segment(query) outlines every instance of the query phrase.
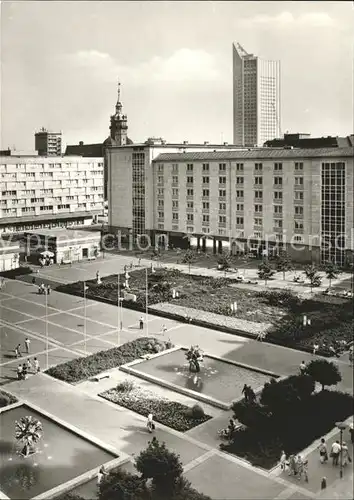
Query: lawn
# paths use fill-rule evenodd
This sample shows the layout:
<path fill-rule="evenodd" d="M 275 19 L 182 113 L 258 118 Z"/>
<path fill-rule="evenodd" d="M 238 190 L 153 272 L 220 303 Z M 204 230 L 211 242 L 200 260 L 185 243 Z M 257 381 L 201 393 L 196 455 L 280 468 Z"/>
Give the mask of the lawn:
<path fill-rule="evenodd" d="M 80 357 L 48 369 L 46 373 L 53 377 L 69 383 L 77 383 L 95 376 L 100 373 L 133 361 L 147 354 L 155 354 L 173 346 L 170 342 L 166 342 L 152 337 L 143 337 L 130 342 L 126 343 L 118 347 L 98 352 L 89 356 L 81 358 Z"/>
<path fill-rule="evenodd" d="M 131 384 L 123 382 L 114 388 L 99 394 L 103 398 L 147 417 L 149 413 L 152 413 L 155 421 L 181 432 L 187 431 L 200 424 L 205 422 L 212 417 L 205 414 L 202 408 L 198 404 L 191 408 L 183 404 L 163 398 L 144 388 Z"/>

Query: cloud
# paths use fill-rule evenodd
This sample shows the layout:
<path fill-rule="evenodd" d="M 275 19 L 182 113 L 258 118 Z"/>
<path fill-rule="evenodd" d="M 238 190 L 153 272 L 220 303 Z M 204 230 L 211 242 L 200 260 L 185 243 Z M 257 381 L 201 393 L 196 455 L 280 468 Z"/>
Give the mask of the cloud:
<path fill-rule="evenodd" d="M 287 27 L 291 25 L 296 26 L 326 27 L 335 25 L 333 18 L 327 12 L 311 12 L 295 17 L 291 12 L 283 12 L 274 16 L 264 15 L 257 15 L 253 17 L 243 19 L 241 22 L 248 25 L 252 25 L 256 24 L 261 25 L 272 25 L 285 26 Z"/>
<path fill-rule="evenodd" d="M 69 54 L 64 57 L 65 61 L 77 68 L 86 68 L 93 75 L 102 80 L 111 82 L 120 79 L 126 84 L 138 86 L 153 83 L 186 83 L 217 82 L 219 83 L 223 81 L 221 69 L 218 68 L 216 60 L 212 55 L 203 50 L 194 50 L 182 48 L 165 58 L 156 56 L 149 60 L 132 66 L 124 65 L 119 64 L 113 57 L 108 54 L 94 50 L 88 51 L 80 51 L 74 54 Z"/>

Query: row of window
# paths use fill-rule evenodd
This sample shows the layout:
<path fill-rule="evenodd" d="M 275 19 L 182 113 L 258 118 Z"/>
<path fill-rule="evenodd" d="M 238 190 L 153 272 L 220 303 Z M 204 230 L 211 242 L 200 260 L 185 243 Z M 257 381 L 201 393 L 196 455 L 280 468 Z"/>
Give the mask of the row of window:
<path fill-rule="evenodd" d="M 283 163 L 275 162 L 273 167 L 275 172 L 283 172 Z M 294 162 L 295 171 L 303 171 L 303 162 Z M 202 172 L 210 172 L 210 163 L 202 163 Z M 244 163 L 236 163 L 236 171 L 240 172 L 244 172 Z M 255 163 L 254 167 L 256 171 L 263 171 L 263 163 Z M 187 173 L 192 173 L 194 170 L 194 164 L 187 163 Z M 226 172 L 226 163 L 219 163 L 219 172 Z M 172 173 L 178 173 L 178 164 L 172 164 Z M 158 168 L 158 172 L 160 173 L 164 171 L 164 165 L 159 163 Z"/>
<path fill-rule="evenodd" d="M 274 216 L 278 218 L 282 218 L 283 212 L 283 207 L 279 205 L 274 205 L 273 210 Z M 304 213 L 303 206 L 294 206 L 294 215 L 302 217 Z M 254 208 L 254 212 L 259 214 L 263 213 L 263 206 L 255 203 Z M 162 211 L 164 207 L 162 203 L 158 208 L 159 218 L 164 218 L 164 212 Z M 219 210 L 221 211 L 226 210 L 226 203 L 219 203 Z M 203 210 L 209 210 L 210 206 L 208 202 L 203 202 Z M 189 202 L 187 207 L 187 211 L 194 208 L 193 202 Z M 237 204 L 237 211 L 243 211 L 243 204 Z M 178 210 L 178 202 L 172 205 L 172 210 Z M 178 212 L 173 212 L 172 214 L 173 218 L 178 218 Z M 237 216 L 237 221 L 243 221 L 243 216 Z M 263 219 L 258 219 L 256 220 L 260 221 Z M 187 216 L 194 214 L 187 214 Z M 203 218 L 204 221 L 204 215 Z"/>
<path fill-rule="evenodd" d="M 283 177 L 279 176 L 274 176 L 273 181 L 274 186 L 283 186 Z M 303 187 L 304 183 L 304 177 L 295 177 L 294 182 L 295 186 L 299 187 Z M 254 185 L 263 185 L 263 176 L 254 176 Z M 236 185 L 244 185 L 244 176 L 236 176 Z M 227 176 L 219 176 L 218 180 L 219 184 L 227 184 Z M 194 184 L 194 176 L 187 176 L 186 181 L 187 185 Z M 210 176 L 202 176 L 202 184 L 210 184 Z M 178 185 L 178 176 L 172 176 L 172 185 Z M 164 179 L 161 175 L 158 178 L 158 184 L 161 185 L 164 183 Z"/>

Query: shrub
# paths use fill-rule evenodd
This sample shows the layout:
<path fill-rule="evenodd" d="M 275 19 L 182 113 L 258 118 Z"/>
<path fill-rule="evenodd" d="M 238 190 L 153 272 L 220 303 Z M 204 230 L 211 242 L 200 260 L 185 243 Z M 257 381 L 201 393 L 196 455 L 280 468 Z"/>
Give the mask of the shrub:
<path fill-rule="evenodd" d="M 307 366 L 307 372 L 313 379 L 315 381 L 319 382 L 322 386 L 322 391 L 326 385 L 327 386 L 335 385 L 340 382 L 342 378 L 338 368 L 334 363 L 329 361 L 320 359 L 316 359 L 311 361 Z"/>
<path fill-rule="evenodd" d="M 258 274 L 259 278 L 265 281 L 265 284 L 267 284 L 267 282 L 275 273 L 275 272 L 271 266 L 266 262 L 262 262 L 258 267 Z"/>
<path fill-rule="evenodd" d="M 18 401 L 17 398 L 10 394 L 4 391 L 0 390 L 0 408 L 3 407 L 16 403 Z"/>
<path fill-rule="evenodd" d="M 194 404 L 190 410 L 190 413 L 192 418 L 197 419 L 203 418 L 205 414 L 204 410 L 199 404 Z"/>
<path fill-rule="evenodd" d="M 116 386 L 116 391 L 121 392 L 129 392 L 133 390 L 134 388 L 134 382 L 130 380 L 125 380 L 121 382 Z"/>
<path fill-rule="evenodd" d="M 169 451 L 166 447 L 165 443 L 160 444 L 158 440 L 154 439 L 149 443 L 147 448 L 140 453 L 136 460 L 136 467 L 144 479 L 151 478 L 154 486 L 159 493 L 162 493 L 168 496 L 170 494 L 175 490 L 177 481 L 182 476 L 183 468 L 179 455 Z"/>
<path fill-rule="evenodd" d="M 112 369 L 135 360 L 147 354 L 151 354 L 156 352 L 156 346 L 160 346 L 163 350 L 167 344 L 163 341 L 148 337 L 143 337 L 119 346 L 105 351 L 101 351 L 84 358 L 78 358 L 56 366 L 49 369 L 46 373 L 58 379 L 71 383 L 76 383 L 94 376 L 106 370 Z"/>
<path fill-rule="evenodd" d="M 125 471 L 118 468 L 116 471 L 110 473 L 101 483 L 99 487 L 99 500 L 126 500 L 130 499 L 139 500 L 148 500 L 149 496 L 145 480 L 137 475 Z"/>
<path fill-rule="evenodd" d="M 234 413 L 234 418 L 238 420 L 242 424 L 247 427 L 257 429 L 263 428 L 267 428 L 271 423 L 270 415 L 266 408 L 258 403 L 249 403 L 244 401 L 240 401 L 232 404 L 232 409 Z"/>
<path fill-rule="evenodd" d="M 270 383 L 265 383 L 260 399 L 262 405 L 264 405 L 274 415 L 287 413 L 296 407 L 295 406 L 309 398 L 315 388 L 314 380 L 310 376 L 302 375 L 293 375 L 277 382 L 273 379 Z"/>
<path fill-rule="evenodd" d="M 20 276 L 30 274 L 34 271 L 29 267 L 20 267 L 6 271 L 4 271 L 0 272 L 0 276 L 3 277 L 11 279 L 17 278 L 15 277 Z"/>

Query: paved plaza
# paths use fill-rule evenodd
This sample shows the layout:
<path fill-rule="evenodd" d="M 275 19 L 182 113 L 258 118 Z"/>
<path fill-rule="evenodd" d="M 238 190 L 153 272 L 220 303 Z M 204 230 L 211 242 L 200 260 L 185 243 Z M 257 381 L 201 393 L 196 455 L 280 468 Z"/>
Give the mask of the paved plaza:
<path fill-rule="evenodd" d="M 37 287 L 22 281 L 7 281 L 0 295 L 0 342 L 0 385 L 22 400 L 33 404 L 112 447 L 133 457 L 145 447 L 150 437 L 146 430 L 144 417 L 99 398 L 99 393 L 116 385 L 118 379 L 128 378 L 117 369 L 113 370 L 110 378 L 97 383 L 88 381 L 72 386 L 43 374 L 32 375 L 25 381 L 17 381 L 16 368 L 23 359 L 37 357 L 43 370 L 56 364 L 118 345 L 144 335 L 161 336 L 162 324 L 168 328 L 164 339 L 170 338 L 174 344 L 184 346 L 199 344 L 205 352 L 284 375 L 295 374 L 302 360 L 306 362 L 313 358 L 310 354 L 183 323 L 150 315 L 143 331 L 138 329 L 139 312 L 123 309 L 123 331 L 118 331 L 117 307 L 88 300 L 85 307 L 83 299 L 53 291 L 47 298 L 47 309 L 45 305 L 45 297 L 37 294 Z M 216 499 L 279 499 L 298 499 L 315 498 L 319 493 L 321 476 L 327 475 L 328 490 L 350 490 L 353 475 L 351 468 L 345 471 L 344 479 L 339 480 L 339 471 L 329 465 L 320 466 L 315 444 L 303 453 L 309 460 L 310 483 L 294 481 L 285 474 L 281 474 L 278 468 L 270 473 L 251 466 L 243 460 L 218 451 L 217 430 L 225 426 L 231 412 L 206 408 L 214 418 L 184 434 L 158 424 L 156 437 L 166 442 L 167 446 L 181 455 L 186 476 L 198 490 Z M 63 283 L 94 278 L 97 270 L 103 276 L 121 271 L 132 258 L 109 255 L 103 260 L 60 268 L 56 266 L 40 270 L 37 280 L 46 279 Z M 353 391 L 352 370 L 347 362 L 338 360 L 343 379 L 339 389 Z M 153 390 L 173 400 L 190 404 L 194 400 L 145 383 Z M 30 352 L 19 359 L 14 358 L 14 349 L 19 342 L 23 348 L 26 336 L 31 340 Z M 336 439 L 336 434 L 332 431 L 329 439 Z"/>

